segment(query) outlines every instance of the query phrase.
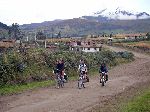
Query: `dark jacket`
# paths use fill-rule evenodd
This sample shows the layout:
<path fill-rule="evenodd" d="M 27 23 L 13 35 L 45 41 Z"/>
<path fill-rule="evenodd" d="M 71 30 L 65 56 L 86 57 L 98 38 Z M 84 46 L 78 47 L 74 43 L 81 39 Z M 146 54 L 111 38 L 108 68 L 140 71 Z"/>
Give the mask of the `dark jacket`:
<path fill-rule="evenodd" d="M 64 69 L 64 63 L 58 63 L 56 67 L 56 69 L 60 70 L 58 71 L 63 71 Z"/>
<path fill-rule="evenodd" d="M 103 67 L 101 64 L 99 71 L 99 73 L 105 72 L 106 74 L 108 71 L 108 70 L 106 66 L 104 65 Z"/>

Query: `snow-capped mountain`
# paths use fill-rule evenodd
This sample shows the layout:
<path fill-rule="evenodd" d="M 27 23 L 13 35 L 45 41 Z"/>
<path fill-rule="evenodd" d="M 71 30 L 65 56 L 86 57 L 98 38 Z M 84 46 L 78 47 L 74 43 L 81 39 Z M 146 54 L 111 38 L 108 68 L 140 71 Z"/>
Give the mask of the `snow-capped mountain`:
<path fill-rule="evenodd" d="M 125 20 L 140 19 L 146 19 L 150 18 L 150 14 L 149 14 L 145 12 L 136 12 L 124 10 L 118 7 L 119 8 L 117 8 L 114 10 L 110 10 L 106 8 L 107 9 L 102 10 L 92 14 L 91 16 L 96 17 L 104 17 L 108 19 L 112 19 Z"/>

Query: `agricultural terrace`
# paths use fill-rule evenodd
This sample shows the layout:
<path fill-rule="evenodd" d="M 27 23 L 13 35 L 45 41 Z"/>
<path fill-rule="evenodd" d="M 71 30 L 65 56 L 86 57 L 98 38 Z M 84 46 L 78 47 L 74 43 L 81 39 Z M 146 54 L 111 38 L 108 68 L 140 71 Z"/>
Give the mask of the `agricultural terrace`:
<path fill-rule="evenodd" d="M 129 41 L 127 42 L 123 42 L 119 43 L 121 42 L 117 43 L 114 43 L 115 46 L 119 46 L 133 49 L 134 50 L 138 50 L 143 51 L 147 53 L 150 53 L 150 41 L 144 41 L 134 42 L 130 41 L 132 42 Z"/>
<path fill-rule="evenodd" d="M 51 43 L 60 42 L 68 42 L 80 40 L 93 41 L 99 41 L 108 40 L 104 37 L 90 38 L 86 37 L 88 38 L 56 38 L 46 39 L 46 41 Z"/>

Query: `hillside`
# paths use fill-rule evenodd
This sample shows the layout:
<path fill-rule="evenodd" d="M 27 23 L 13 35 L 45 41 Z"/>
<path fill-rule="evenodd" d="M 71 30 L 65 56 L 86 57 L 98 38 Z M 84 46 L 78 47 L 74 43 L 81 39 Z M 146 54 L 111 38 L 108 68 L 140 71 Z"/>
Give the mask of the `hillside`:
<path fill-rule="evenodd" d="M 150 14 L 147 14 L 149 13 L 143 11 L 137 12 L 135 11 L 125 10 L 119 7 L 118 7 L 115 9 L 111 10 L 108 8 L 95 12 L 94 13 L 87 16 L 82 16 L 78 18 L 71 19 L 65 20 L 60 20 L 48 21 L 40 23 L 36 23 L 23 25 L 21 27 L 22 29 L 28 32 L 36 32 L 40 30 L 44 32 L 47 36 L 48 37 L 54 36 L 61 32 L 61 36 L 80 36 L 92 34 L 101 35 L 105 32 L 106 33 L 110 34 L 111 32 L 116 33 L 125 33 L 144 32 L 149 32 L 150 30 Z"/>
<path fill-rule="evenodd" d="M 0 27 L 1 29 L 5 29 L 8 30 L 9 28 L 7 25 L 0 22 Z"/>
<path fill-rule="evenodd" d="M 64 20 L 54 21 L 39 23 L 35 23 L 26 25 L 22 25 L 21 28 L 22 29 L 28 32 L 33 32 L 41 30 L 45 32 L 49 37 L 53 34 L 51 33 L 55 34 L 61 31 L 62 36 L 78 36 L 92 34 L 101 34 L 104 32 L 108 33 L 115 32 L 113 33 L 134 32 L 149 32 L 150 26 L 150 19 L 145 19 L 127 20 L 107 20 L 103 18 L 100 19 L 103 19 L 99 22 L 95 21 L 94 16 L 92 19 L 92 17 L 89 19 L 85 19 L 79 18 Z"/>
<path fill-rule="evenodd" d="M 0 38 L 4 38 L 6 36 L 9 29 L 9 27 L 7 25 L 0 22 Z"/>

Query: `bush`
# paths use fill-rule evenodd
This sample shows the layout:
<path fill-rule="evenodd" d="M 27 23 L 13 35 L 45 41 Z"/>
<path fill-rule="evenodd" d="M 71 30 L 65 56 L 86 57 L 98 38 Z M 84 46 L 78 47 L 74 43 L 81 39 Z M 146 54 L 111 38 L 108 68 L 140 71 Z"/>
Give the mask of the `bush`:
<path fill-rule="evenodd" d="M 134 55 L 133 54 L 133 53 L 125 51 L 123 52 L 119 52 L 117 53 L 118 57 L 121 56 L 121 58 L 130 59 L 132 60 Z"/>
<path fill-rule="evenodd" d="M 117 58 L 121 58 L 127 60 L 133 59 L 133 54 L 129 52 L 118 52 L 118 53 L 107 50 L 108 51 L 102 51 L 95 53 L 74 52 L 65 51 L 49 52 L 48 52 L 42 49 L 30 49 L 25 53 L 27 54 L 21 54 L 16 52 L 9 54 L 11 53 L 5 54 L 0 56 L 0 85 L 11 84 L 25 83 L 34 81 L 38 81 L 51 79 L 53 74 L 52 71 L 55 67 L 56 66 L 55 64 L 56 60 L 60 59 L 60 58 L 64 59 L 65 65 L 65 71 L 68 75 L 72 76 L 77 75 L 77 71 L 80 59 L 84 59 L 86 64 L 87 64 L 89 70 L 98 69 L 99 65 L 103 62 L 105 62 L 109 67 L 114 66 L 118 64 Z"/>

